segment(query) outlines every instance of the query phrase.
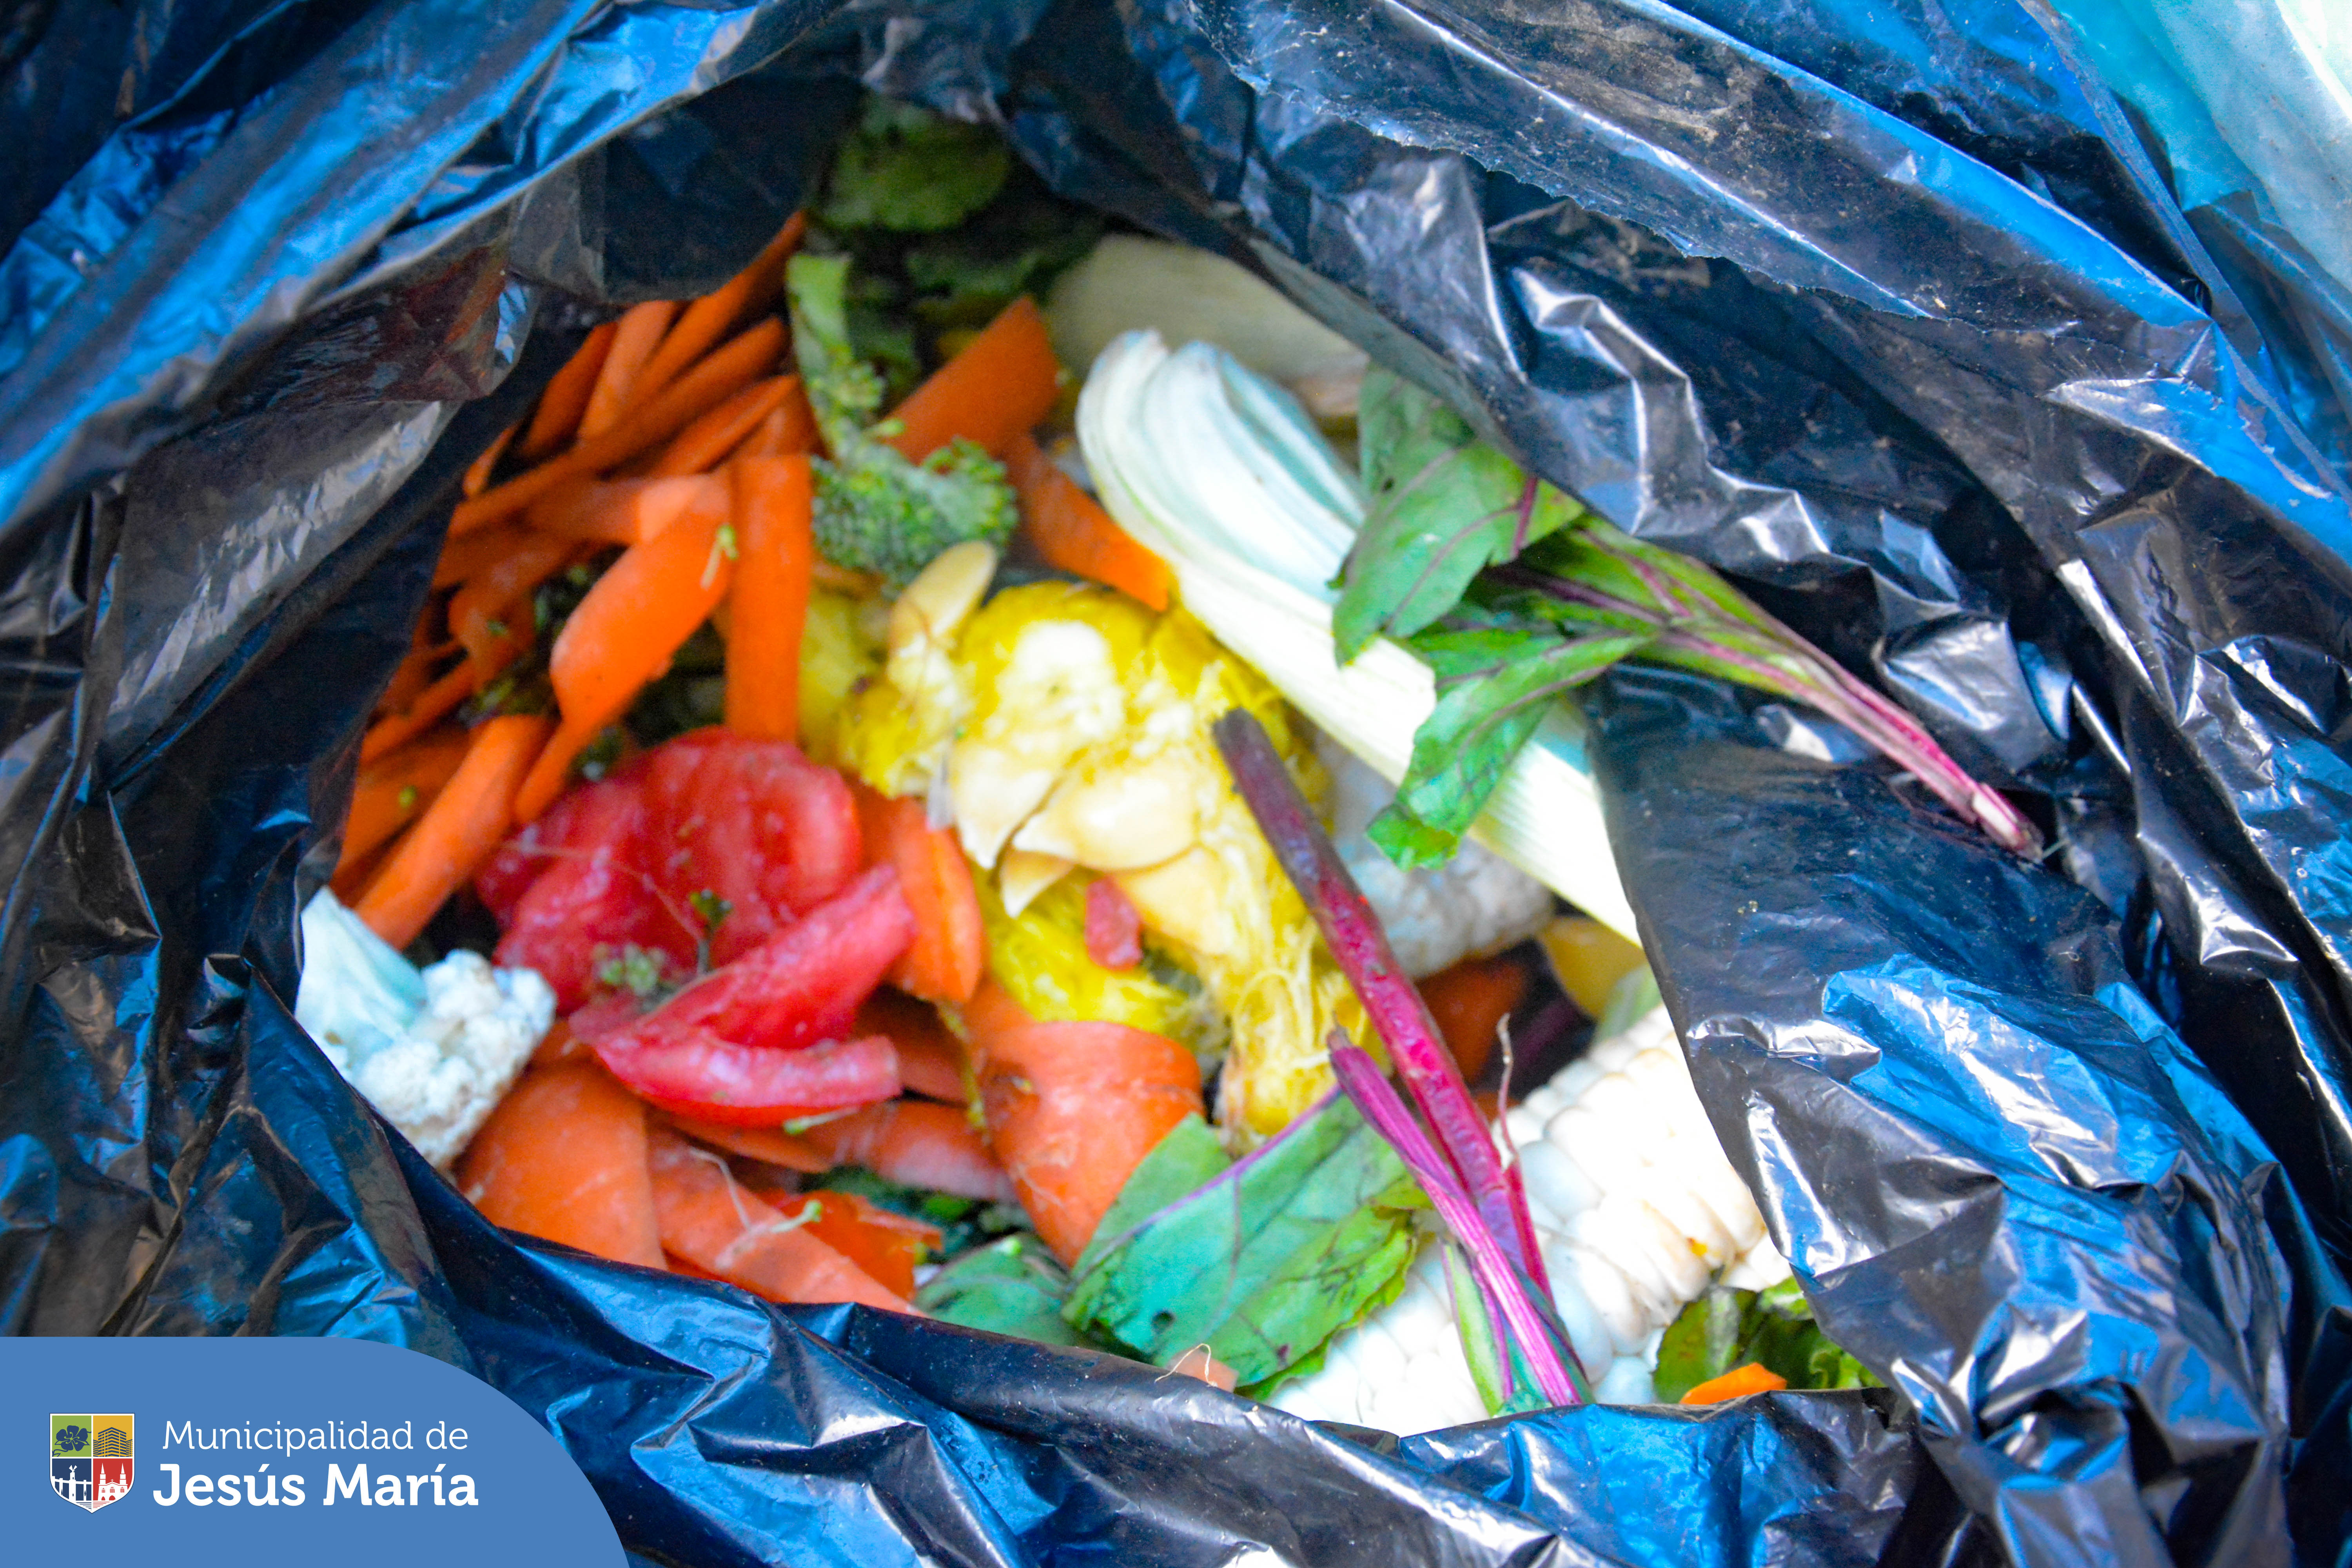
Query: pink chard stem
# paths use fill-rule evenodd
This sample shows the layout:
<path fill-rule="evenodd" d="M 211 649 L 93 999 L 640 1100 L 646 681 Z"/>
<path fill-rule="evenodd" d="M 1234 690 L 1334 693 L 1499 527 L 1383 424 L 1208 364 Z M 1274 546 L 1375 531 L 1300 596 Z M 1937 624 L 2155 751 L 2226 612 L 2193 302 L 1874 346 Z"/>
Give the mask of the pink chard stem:
<path fill-rule="evenodd" d="M 1549 1288 L 1517 1171 L 1504 1167 L 1491 1134 L 1424 1003 L 1398 963 L 1378 921 L 1254 715 L 1236 709 L 1217 721 L 1213 734 L 1240 793 L 1364 1005 L 1414 1104 L 1434 1135 L 1449 1167 L 1513 1262 L 1543 1289 Z"/>
<path fill-rule="evenodd" d="M 1417 1176 L 1439 1215 L 1465 1247 L 1484 1294 L 1497 1309 L 1519 1355 L 1532 1372 L 1545 1398 L 1554 1405 L 1580 1404 L 1585 1396 L 1580 1370 L 1564 1335 L 1531 1298 L 1526 1275 L 1514 1268 L 1488 1226 L 1370 1056 L 1334 1029 L 1330 1042 L 1330 1058 L 1342 1089 Z M 1507 1378 L 1511 1343 L 1505 1344 Z"/>

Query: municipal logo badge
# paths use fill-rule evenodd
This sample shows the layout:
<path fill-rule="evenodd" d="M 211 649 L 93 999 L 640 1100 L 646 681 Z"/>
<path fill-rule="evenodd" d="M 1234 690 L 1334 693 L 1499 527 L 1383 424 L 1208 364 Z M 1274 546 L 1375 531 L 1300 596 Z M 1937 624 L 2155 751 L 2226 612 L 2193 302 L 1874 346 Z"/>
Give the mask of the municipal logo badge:
<path fill-rule="evenodd" d="M 133 1480 L 133 1415 L 51 1415 L 49 1434 L 52 1488 L 62 1500 L 90 1511 L 127 1496 Z"/>

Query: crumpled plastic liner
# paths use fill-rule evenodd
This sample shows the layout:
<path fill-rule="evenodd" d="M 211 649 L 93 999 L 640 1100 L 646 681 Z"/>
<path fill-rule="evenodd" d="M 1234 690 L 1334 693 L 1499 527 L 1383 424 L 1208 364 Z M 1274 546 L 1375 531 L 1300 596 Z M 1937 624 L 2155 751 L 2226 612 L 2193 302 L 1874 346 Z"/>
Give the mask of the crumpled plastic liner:
<path fill-rule="evenodd" d="M 564 1436 L 643 1562 L 2254 1563 L 2336 1558 L 2352 1534 L 2352 1317 L 2337 1268 L 2352 1233 L 2345 816 L 2348 518 L 2334 437 L 2345 411 L 2294 322 L 2326 303 L 2256 228 L 2218 262 L 2212 205 L 2185 218 L 2131 124 L 2053 17 L 2013 0 L 1790 6 L 1779 0 L 1337 5 L 1323 0 L 781 0 L 744 5 L 136 5 L 149 54 L 104 31 L 76 61 L 62 0 L 11 77 L 0 269 L 0 662 L 16 676 L 0 746 L 0 1325 L 16 1331 L 346 1332 L 405 1342 L 486 1375 Z M 1831 1327 L 1894 1392 L 1762 1399 L 1719 1411 L 1562 1411 L 1408 1440 L 1324 1430 L 1150 1370 L 856 1310 L 789 1310 L 499 1237 L 353 1098 L 290 1021 L 299 902 L 327 874 L 363 716 L 405 647 L 458 475 L 560 364 L 596 308 L 709 288 L 798 205 L 863 82 L 1004 127 L 1057 190 L 1253 265 L 1623 526 L 1709 559 L 1860 670 L 2061 834 L 2046 869 L 2004 860 L 1872 765 L 1840 767 L 1836 727 L 1672 677 L 1619 676 L 1594 703 L 1621 866 L 1712 1115 Z"/>

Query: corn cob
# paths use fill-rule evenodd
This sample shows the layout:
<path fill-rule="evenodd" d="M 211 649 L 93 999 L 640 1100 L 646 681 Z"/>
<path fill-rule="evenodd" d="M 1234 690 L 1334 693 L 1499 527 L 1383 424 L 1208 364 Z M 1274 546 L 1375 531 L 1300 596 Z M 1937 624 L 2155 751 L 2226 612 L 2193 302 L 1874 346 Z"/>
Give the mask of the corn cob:
<path fill-rule="evenodd" d="M 1602 1403 L 1645 1403 L 1653 1397 L 1653 1372 L 1664 1330 L 1713 1281 L 1759 1290 L 1788 1276 L 1749 1193 L 1730 1165 L 1699 1105 L 1667 1016 L 1661 1006 L 1601 1040 L 1506 1115 L 1504 1131 L 1521 1166 L 1558 1310 Z M 1279 1389 L 1271 1403 L 1293 1414 L 1411 1435 L 1486 1417 L 1461 1343 L 1438 1243 L 1425 1244 L 1398 1300 L 1332 1340 L 1320 1369 Z"/>

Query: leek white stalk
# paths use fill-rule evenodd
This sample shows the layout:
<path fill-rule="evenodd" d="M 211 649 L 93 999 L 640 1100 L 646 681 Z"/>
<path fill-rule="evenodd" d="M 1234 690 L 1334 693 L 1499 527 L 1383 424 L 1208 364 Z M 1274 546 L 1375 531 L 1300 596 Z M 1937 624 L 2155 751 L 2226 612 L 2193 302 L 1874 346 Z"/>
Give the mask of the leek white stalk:
<path fill-rule="evenodd" d="M 1116 338 L 1096 361 L 1078 405 L 1079 441 L 1104 505 L 1125 529 L 1171 564 L 1186 606 L 1223 645 L 1258 669 L 1320 728 L 1392 784 L 1404 774 L 1415 731 L 1435 705 L 1432 671 L 1402 645 L 1380 638 L 1345 668 L 1338 663 L 1332 634 L 1333 579 L 1365 516 L 1363 493 L 1294 399 L 1213 345 L 1197 342 L 1171 353 L 1155 331 L 1137 331 Z M 1470 836 L 1612 929 L 1634 939 L 1634 921 L 1619 879 L 1582 743 L 1580 717 L 1558 705 L 1505 775 Z"/>

